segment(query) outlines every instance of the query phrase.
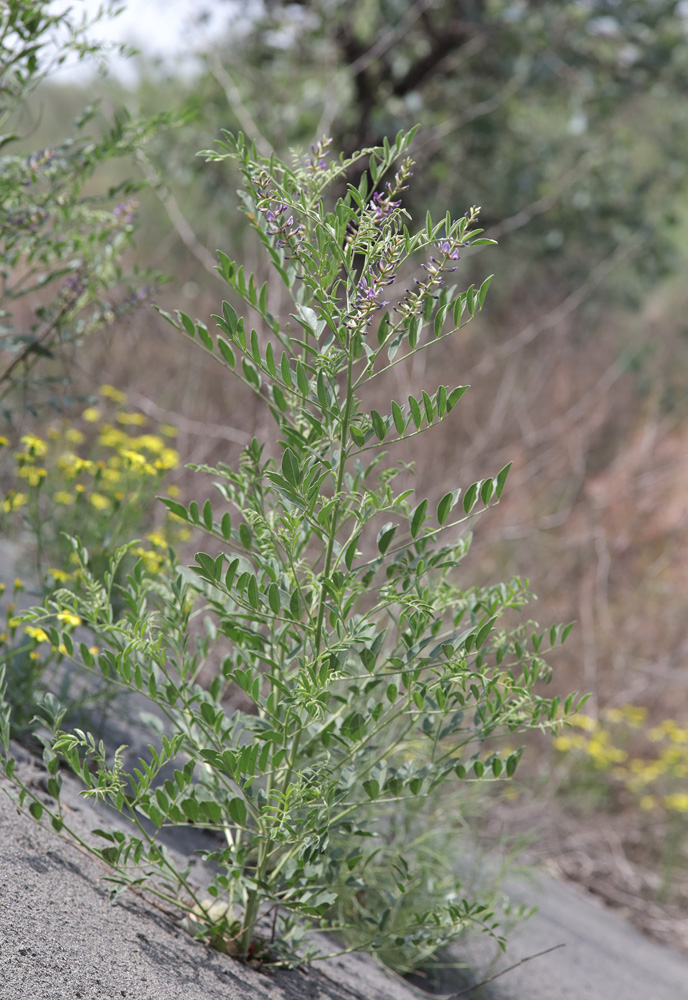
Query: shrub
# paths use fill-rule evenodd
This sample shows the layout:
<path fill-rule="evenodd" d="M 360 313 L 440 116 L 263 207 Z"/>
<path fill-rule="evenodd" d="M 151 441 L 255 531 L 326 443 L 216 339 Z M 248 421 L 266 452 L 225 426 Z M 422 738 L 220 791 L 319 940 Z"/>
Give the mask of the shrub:
<path fill-rule="evenodd" d="M 208 551 L 197 552 L 193 573 L 154 574 L 139 562 L 120 590 L 127 612 L 115 621 L 111 600 L 120 549 L 103 583 L 89 573 L 87 549 L 74 540 L 84 590 L 58 592 L 46 607 L 23 616 L 82 665 L 148 696 L 168 722 L 136 769 L 125 772 L 121 747 L 112 759 L 90 733 L 62 731 L 59 707 L 47 706 L 53 729 L 44 755 L 59 794 L 59 760 L 66 760 L 87 786 L 84 794 L 105 800 L 133 821 L 132 833 L 97 831 L 106 846 L 94 849 L 113 869 L 114 892 L 143 885 L 186 908 L 193 932 L 243 957 L 256 953 L 270 918 L 270 953 L 275 961 L 313 953 L 298 943 L 311 924 L 336 932 L 355 947 L 417 963 L 472 925 L 499 935 L 491 909 L 465 892 L 459 872 L 433 882 L 417 844 L 430 810 L 447 832 L 456 828 L 464 788 L 513 776 L 520 752 L 500 750 L 499 737 L 554 725 L 563 710 L 558 698 L 543 698 L 535 688 L 551 674 L 542 654 L 565 639 L 569 627 L 536 631 L 530 621 L 509 622 L 529 601 L 527 580 L 476 587 L 461 582 L 470 541 L 465 524 L 500 500 L 509 467 L 433 503 L 413 495 L 408 468 L 389 453 L 451 418 L 466 386 L 441 385 L 432 393 L 421 390 L 381 412 L 364 405 L 365 390 L 384 373 L 457 332 L 482 307 L 490 280 L 461 292 L 447 282 L 465 251 L 490 242 L 475 228 L 478 210 L 410 232 L 402 202 L 413 171 L 408 149 L 413 133 L 331 163 L 326 140 L 291 167 L 227 132 L 211 160 L 237 159 L 242 173 L 244 209 L 292 305 L 282 318 L 270 311 L 273 291 L 220 251 L 218 271 L 259 322 L 253 330 L 227 300 L 216 317 L 218 334 L 183 313 L 166 317 L 258 395 L 273 417 L 276 437 L 246 446 L 238 466 L 210 468 L 219 494 L 217 503 L 164 499 L 167 510 L 208 536 Z M 217 865 L 205 899 L 155 841 L 159 829 L 185 824 L 217 831 L 223 839 L 204 859 Z M 99 653 L 72 639 L 70 613 L 91 628 Z M 368 169 L 340 198 L 330 195 L 356 163 Z M 425 274 L 400 292 L 400 276 L 420 256 Z M 18 797 L 40 819 L 44 806 L 23 786 Z M 209 618 L 205 636 L 193 635 L 191 617 L 202 611 Z M 207 689 L 197 683 L 200 669 L 211 665 L 216 672 Z M 4 714 L 4 769 L 14 777 Z M 248 707 L 228 711 L 226 699 L 239 691 Z M 62 814 L 52 811 L 52 824 L 68 833 Z M 176 770 L 164 780 L 160 770 L 174 760 Z M 564 715 L 575 709 L 572 695 L 563 704 Z"/>

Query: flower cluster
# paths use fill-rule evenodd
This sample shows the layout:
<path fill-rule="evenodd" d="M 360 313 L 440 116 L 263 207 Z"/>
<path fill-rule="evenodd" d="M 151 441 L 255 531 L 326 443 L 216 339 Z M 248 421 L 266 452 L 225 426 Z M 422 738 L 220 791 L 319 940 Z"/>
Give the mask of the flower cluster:
<path fill-rule="evenodd" d="M 126 395 L 115 388 L 105 384 L 100 390 L 101 403 L 84 408 L 78 422 L 51 426 L 43 438 L 31 432 L 20 439 L 21 449 L 14 452 L 14 474 L 22 488 L 11 488 L 0 502 L 0 512 L 8 515 L 21 508 L 27 523 L 51 560 L 59 565 L 68 559 L 62 534 L 78 534 L 94 556 L 104 551 L 106 545 L 112 548 L 147 530 L 151 547 L 137 550 L 150 570 L 160 567 L 167 544 L 185 539 L 189 531 L 170 522 L 152 533 L 154 500 L 165 476 L 179 466 L 179 454 L 169 441 L 177 434 L 176 427 L 166 424 L 152 430 L 147 429 L 148 420 L 142 413 L 126 409 Z M 57 583 L 70 576 L 61 569 L 48 569 L 45 574 Z M 0 438 L 0 446 L 9 444 L 6 438 Z M 174 495 L 174 484 L 165 488 Z"/>
<path fill-rule="evenodd" d="M 459 249 L 464 245 L 461 241 L 447 239 L 435 245 L 436 252 L 439 256 L 431 256 L 428 262 L 420 265 L 428 274 L 428 278 L 424 280 L 415 279 L 415 288 L 408 291 L 395 310 L 404 318 L 422 315 L 425 301 L 428 296 L 436 298 L 443 281 L 443 275 L 454 271 L 458 268 L 452 263 L 460 259 Z"/>
<path fill-rule="evenodd" d="M 412 175 L 413 161 L 408 157 L 395 174 L 393 181 L 385 183 L 384 192 L 375 192 L 369 206 L 369 210 L 378 223 L 383 221 L 393 215 L 396 209 L 400 207 L 402 203 L 399 194 L 408 188 L 408 181 Z"/>
<path fill-rule="evenodd" d="M 307 169 L 310 174 L 315 174 L 323 171 L 328 168 L 327 160 L 330 154 L 329 148 L 332 142 L 331 137 L 324 136 L 310 147 L 310 155 L 307 159 L 306 164 Z"/>
<path fill-rule="evenodd" d="M 140 205 L 135 199 L 129 199 L 126 201 L 118 204 L 113 210 L 112 214 L 116 225 L 121 226 L 129 225 L 134 222 L 136 211 Z"/>
<path fill-rule="evenodd" d="M 265 208 L 265 214 L 268 225 L 268 234 L 278 237 L 277 244 L 280 248 L 293 245 L 294 241 L 300 242 L 303 237 L 303 226 L 294 220 L 293 214 L 284 220 L 283 216 L 288 210 L 288 205 L 279 203 L 274 210 L 268 207 Z"/>
<path fill-rule="evenodd" d="M 572 716 L 570 720 L 575 729 L 556 737 L 554 747 L 562 753 L 589 761 L 595 771 L 604 773 L 607 778 L 630 793 L 643 811 L 660 810 L 669 813 L 688 813 L 688 794 L 685 789 L 688 776 L 688 726 L 681 726 L 672 718 L 646 730 L 647 712 L 643 706 L 627 705 L 617 709 L 607 709 L 598 720 L 583 714 Z M 646 753 L 632 755 L 630 747 L 642 740 Z M 648 743 L 656 745 L 656 752 L 651 753 Z"/>

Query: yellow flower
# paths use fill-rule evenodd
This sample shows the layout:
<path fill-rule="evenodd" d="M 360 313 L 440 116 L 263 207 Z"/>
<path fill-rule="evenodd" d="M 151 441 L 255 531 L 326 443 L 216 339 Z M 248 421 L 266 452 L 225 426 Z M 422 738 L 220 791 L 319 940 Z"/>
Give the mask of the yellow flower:
<path fill-rule="evenodd" d="M 29 658 L 33 661 L 34 661 L 38 660 L 39 656 L 38 652 L 34 650 L 29 653 Z"/>
<path fill-rule="evenodd" d="M 85 436 L 82 432 L 75 428 L 70 428 L 66 431 L 65 436 L 66 440 L 73 444 L 80 444 L 84 442 Z"/>
<path fill-rule="evenodd" d="M 59 612 L 57 615 L 57 619 L 66 623 L 70 625 L 75 626 L 81 625 L 82 621 L 80 617 L 74 613 L 64 611 L 66 612 Z"/>
<path fill-rule="evenodd" d="M 84 470 L 92 474 L 97 467 L 93 461 L 84 459 L 73 453 L 65 453 L 58 458 L 57 465 L 63 471 L 66 476 L 73 477 Z"/>
<path fill-rule="evenodd" d="M 667 809 L 678 812 L 688 812 L 688 793 L 675 793 L 664 797 L 662 805 L 663 804 Z"/>
<path fill-rule="evenodd" d="M 121 413 L 117 415 L 117 421 L 124 425 L 137 425 L 139 426 L 145 424 L 146 420 L 145 416 L 139 413 Z"/>
<path fill-rule="evenodd" d="M 90 502 L 95 509 L 100 510 L 104 510 L 109 506 L 109 502 L 108 498 L 97 492 L 93 492 L 90 497 Z"/>
<path fill-rule="evenodd" d="M 143 448 L 157 455 L 165 449 L 165 443 L 159 436 L 151 434 L 144 434 L 132 441 L 132 447 Z"/>
<path fill-rule="evenodd" d="M 45 469 L 27 465 L 18 469 L 18 476 L 25 479 L 29 485 L 34 487 L 39 485 L 47 473 Z"/>
<path fill-rule="evenodd" d="M 95 407 L 90 407 L 83 411 L 82 416 L 83 419 L 88 422 L 91 423 L 97 422 L 100 418 L 101 414 L 99 409 Z"/>
<path fill-rule="evenodd" d="M 139 468 L 144 465 L 147 464 L 144 456 L 134 451 L 128 449 L 121 452 L 122 456 L 128 460 L 133 467 Z"/>
<path fill-rule="evenodd" d="M 609 722 L 614 724 L 622 722 L 624 717 L 622 711 L 615 708 L 611 708 L 606 710 L 603 714 L 605 721 Z"/>
<path fill-rule="evenodd" d="M 155 467 L 158 469 L 164 470 L 176 468 L 179 464 L 179 455 L 176 450 L 169 448 L 165 448 L 158 459 L 155 462 Z"/>
<path fill-rule="evenodd" d="M 29 637 L 33 638 L 39 643 L 46 642 L 50 640 L 43 628 L 26 625 L 24 631 Z"/>
<path fill-rule="evenodd" d="M 71 505 L 74 501 L 74 497 L 69 493 L 65 491 L 57 491 L 52 498 L 55 503 L 61 504 L 66 506 Z"/>
<path fill-rule="evenodd" d="M 8 439 L 3 435 L 0 435 L 0 446 L 8 446 L 10 443 Z"/>
<path fill-rule="evenodd" d="M 574 725 L 588 732 L 594 731 L 597 727 L 597 722 L 592 717 L 579 713 L 570 716 L 570 722 Z"/>
<path fill-rule="evenodd" d="M 69 580 L 69 574 L 61 569 L 55 568 L 51 568 L 47 570 L 47 574 L 51 575 L 55 581 L 59 582 L 63 582 Z"/>
<path fill-rule="evenodd" d="M 140 556 L 146 569 L 150 571 L 155 572 L 159 569 L 163 561 L 161 556 L 154 552 L 149 550 L 146 550 L 140 546 L 133 550 L 136 555 Z"/>
<path fill-rule="evenodd" d="M 28 450 L 33 456 L 42 457 L 47 453 L 47 445 L 44 440 L 32 434 L 27 434 L 21 437 L 21 443 L 25 445 Z"/>
<path fill-rule="evenodd" d="M 161 434 L 167 437 L 176 437 L 178 434 L 178 430 L 175 426 L 168 424 L 164 424 L 159 429 Z"/>
<path fill-rule="evenodd" d="M 176 485 L 172 484 L 167 487 L 167 491 L 170 497 L 176 497 L 180 495 L 180 488 Z"/>
<path fill-rule="evenodd" d="M 566 752 L 573 749 L 574 744 L 570 737 L 566 736 L 559 736 L 554 739 L 554 747 L 561 752 Z"/>
<path fill-rule="evenodd" d="M 84 485 L 79 483 L 80 484 L 76 484 L 74 488 L 76 492 L 80 494 L 84 492 L 85 491 L 85 487 Z"/>
<path fill-rule="evenodd" d="M 8 641 L 8 637 L 7 633 L 1 631 L 0 636 L 0 642 L 5 643 Z"/>
<path fill-rule="evenodd" d="M 100 650 L 98 646 L 94 645 L 94 646 L 89 647 L 89 652 L 94 655 L 98 654 Z"/>
<path fill-rule="evenodd" d="M 153 546 L 163 548 L 167 548 L 167 542 L 164 536 L 158 532 L 153 531 L 146 536 Z"/>
<path fill-rule="evenodd" d="M 129 444 L 130 440 L 129 436 L 123 431 L 108 424 L 103 424 L 99 436 L 99 442 L 105 447 L 114 448 L 118 448 L 123 444 Z"/>
<path fill-rule="evenodd" d="M 114 483 L 118 482 L 121 478 L 121 473 L 115 468 L 105 468 L 102 472 L 102 479 L 108 483 Z"/>
<path fill-rule="evenodd" d="M 5 512 L 9 512 L 17 509 L 25 505 L 28 499 L 26 494 L 10 490 L 2 504 L 2 510 Z"/>
<path fill-rule="evenodd" d="M 644 706 L 626 705 L 621 710 L 623 716 L 626 722 L 631 726 L 635 728 L 640 728 L 644 723 L 647 717 L 647 710 Z"/>
<path fill-rule="evenodd" d="M 112 386 L 107 384 L 100 387 L 100 394 L 118 404 L 125 402 L 127 398 L 126 394 Z"/>
<path fill-rule="evenodd" d="M 13 587 L 15 592 L 24 590 L 24 585 L 22 579 L 17 576 L 14 581 Z"/>

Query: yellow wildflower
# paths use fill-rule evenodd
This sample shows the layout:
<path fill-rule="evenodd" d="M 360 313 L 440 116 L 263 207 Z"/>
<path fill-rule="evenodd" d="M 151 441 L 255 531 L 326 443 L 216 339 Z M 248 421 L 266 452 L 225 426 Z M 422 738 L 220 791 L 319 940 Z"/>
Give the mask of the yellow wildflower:
<path fill-rule="evenodd" d="M 132 450 L 128 449 L 121 452 L 122 456 L 128 460 L 133 467 L 140 467 L 147 464 L 144 456 Z"/>
<path fill-rule="evenodd" d="M 167 542 L 164 536 L 158 532 L 153 531 L 146 536 L 153 546 L 163 548 L 167 548 Z"/>
<path fill-rule="evenodd" d="M 668 809 L 677 812 L 688 813 L 688 793 L 675 793 L 664 797 L 662 804 Z"/>
<path fill-rule="evenodd" d="M 127 397 L 125 393 L 108 384 L 100 386 L 100 394 L 118 404 L 126 401 Z"/>
<path fill-rule="evenodd" d="M 89 652 L 94 655 L 99 654 L 100 650 L 98 646 L 94 645 L 94 646 L 89 647 Z"/>
<path fill-rule="evenodd" d="M 27 465 L 18 469 L 18 476 L 25 479 L 31 487 L 38 486 L 47 474 L 45 469 Z"/>
<path fill-rule="evenodd" d="M 179 486 L 173 484 L 168 486 L 167 491 L 169 496 L 173 498 L 179 496 L 181 491 Z"/>
<path fill-rule="evenodd" d="M 104 510 L 109 506 L 109 502 L 108 498 L 97 492 L 93 492 L 90 497 L 90 502 L 95 509 L 100 510 Z"/>
<path fill-rule="evenodd" d="M 619 709 L 614 708 L 606 709 L 603 714 L 603 718 L 608 722 L 615 724 L 622 722 L 624 718 L 622 711 Z"/>
<path fill-rule="evenodd" d="M 164 470 L 176 468 L 179 464 L 179 455 L 176 450 L 169 448 L 165 448 L 155 463 L 155 467 L 158 469 Z"/>
<path fill-rule="evenodd" d="M 40 643 L 49 641 L 49 638 L 43 628 L 27 625 L 24 630 L 27 635 Z"/>
<path fill-rule="evenodd" d="M 2 510 L 5 512 L 9 512 L 17 509 L 25 505 L 28 499 L 26 494 L 12 490 L 10 490 L 2 504 Z"/>
<path fill-rule="evenodd" d="M 140 546 L 133 550 L 136 555 L 140 556 L 146 569 L 150 571 L 155 572 L 159 569 L 163 561 L 161 556 L 151 550 L 147 550 Z"/>
<path fill-rule="evenodd" d="M 644 724 L 647 717 L 647 710 L 644 706 L 629 705 L 624 706 L 621 710 L 624 720 L 631 726 L 635 728 L 639 728 Z"/>
<path fill-rule="evenodd" d="M 10 443 L 8 439 L 3 435 L 0 435 L 0 446 L 8 446 Z"/>
<path fill-rule="evenodd" d="M 28 450 L 33 456 L 42 457 L 47 453 L 47 445 L 45 441 L 39 437 L 33 434 L 27 434 L 21 437 L 21 443 L 25 445 Z"/>
<path fill-rule="evenodd" d="M 133 413 L 119 413 L 117 416 L 117 421 L 124 425 L 135 425 L 139 426 L 145 424 L 146 420 L 145 416 L 139 413 L 131 412 Z"/>
<path fill-rule="evenodd" d="M 39 656 L 38 652 L 34 650 L 29 653 L 29 658 L 33 661 L 34 661 L 38 660 Z"/>
<path fill-rule="evenodd" d="M 89 407 L 82 412 L 82 418 L 86 421 L 90 423 L 96 422 L 100 419 L 101 415 L 100 410 L 96 407 Z"/>
<path fill-rule="evenodd" d="M 59 582 L 63 582 L 69 580 L 69 574 L 61 569 L 55 568 L 51 568 L 47 570 L 47 574 L 51 575 L 55 581 Z"/>
<path fill-rule="evenodd" d="M 81 625 L 82 622 L 80 617 L 74 613 L 65 611 L 57 613 L 57 619 L 66 623 L 70 625 L 75 626 Z"/>
<path fill-rule="evenodd" d="M 155 454 L 158 454 L 165 449 L 165 443 L 159 436 L 151 434 L 144 434 L 132 441 L 132 447 L 142 448 Z"/>
<path fill-rule="evenodd" d="M 574 725 L 588 732 L 592 732 L 597 728 L 597 724 L 596 720 L 589 716 L 581 713 L 576 713 L 571 716 L 569 721 Z"/>
<path fill-rule="evenodd" d="M 5 643 L 8 641 L 8 637 L 7 633 L 3 632 L 0 632 L 0 642 Z"/>
<path fill-rule="evenodd" d="M 79 444 L 83 443 L 85 439 L 85 435 L 81 431 L 76 428 L 70 428 L 66 431 L 65 436 L 66 440 L 73 444 Z"/>
<path fill-rule="evenodd" d="M 169 424 L 165 424 L 160 426 L 160 433 L 167 437 L 176 437 L 178 434 L 178 429 L 174 426 Z"/>
<path fill-rule="evenodd" d="M 554 747 L 561 752 L 566 752 L 574 748 L 574 744 L 570 737 L 562 735 L 555 738 L 554 741 Z"/>
<path fill-rule="evenodd" d="M 103 446 L 111 448 L 119 448 L 121 445 L 130 443 L 130 437 L 123 431 L 109 424 L 103 424 L 99 436 L 99 441 Z"/>

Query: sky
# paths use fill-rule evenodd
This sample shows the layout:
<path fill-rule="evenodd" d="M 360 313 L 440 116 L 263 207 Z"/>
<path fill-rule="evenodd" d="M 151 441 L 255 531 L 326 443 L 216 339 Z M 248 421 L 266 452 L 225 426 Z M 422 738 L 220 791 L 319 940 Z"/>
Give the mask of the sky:
<path fill-rule="evenodd" d="M 233 16 L 232 4 L 221 0 L 121 0 L 122 13 L 114 19 L 104 19 L 88 33 L 90 38 L 132 44 L 150 59 L 160 58 L 183 69 L 185 63 L 191 69 L 192 61 L 189 57 L 189 49 L 207 48 L 217 36 L 223 34 L 230 24 Z M 70 7 L 79 18 L 82 12 L 91 19 L 97 12 L 103 0 L 54 0 L 50 10 L 56 13 Z M 109 70 L 126 84 L 133 84 L 136 79 L 135 61 L 112 57 L 109 61 Z M 60 72 L 60 80 L 82 81 L 93 74 L 93 64 L 87 63 L 65 66 Z M 208 19 L 199 25 L 199 15 L 204 11 Z"/>

